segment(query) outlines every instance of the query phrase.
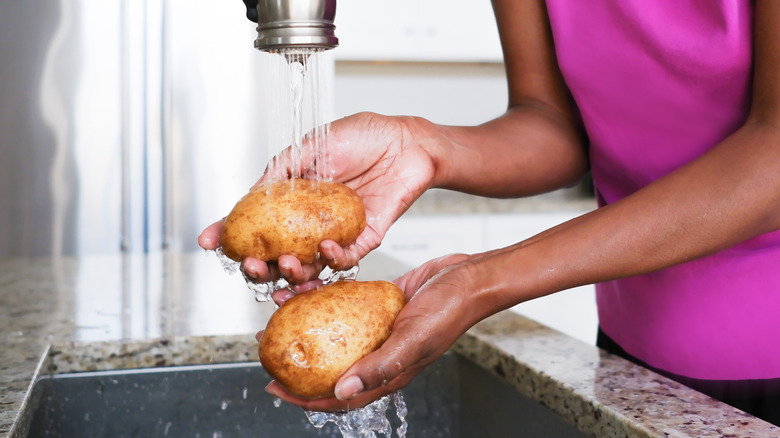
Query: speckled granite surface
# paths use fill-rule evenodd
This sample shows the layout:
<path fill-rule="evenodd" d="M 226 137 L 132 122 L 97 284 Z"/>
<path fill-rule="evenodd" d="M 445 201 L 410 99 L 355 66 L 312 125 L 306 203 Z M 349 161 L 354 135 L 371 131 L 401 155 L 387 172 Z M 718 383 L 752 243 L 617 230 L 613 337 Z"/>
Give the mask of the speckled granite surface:
<path fill-rule="evenodd" d="M 35 374 L 177 365 L 252 361 L 256 358 L 254 332 L 263 327 L 274 305 L 256 303 L 240 279 L 222 272 L 212 254 L 193 254 L 139 257 L 118 256 L 48 259 L 0 259 L 0 435 L 22 437 L 26 427 L 26 396 Z M 508 311 L 480 323 L 459 340 L 454 349 L 512 383 L 518 390 L 545 405 L 591 436 L 780 437 L 780 429 L 650 372 Z M 392 278 L 405 268 L 392 260 L 374 259 L 364 264 L 360 278 Z"/>

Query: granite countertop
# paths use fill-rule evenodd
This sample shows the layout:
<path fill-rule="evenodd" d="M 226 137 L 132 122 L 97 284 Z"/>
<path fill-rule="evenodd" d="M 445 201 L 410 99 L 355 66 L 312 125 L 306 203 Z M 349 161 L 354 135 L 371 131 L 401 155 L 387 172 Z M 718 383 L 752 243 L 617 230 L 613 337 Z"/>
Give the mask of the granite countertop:
<path fill-rule="evenodd" d="M 162 254 L 143 256 L 96 256 L 76 258 L 20 258 L 0 260 L 0 370 L 0 436 L 23 437 L 28 423 L 27 396 L 32 381 L 40 374 L 110 369 L 252 361 L 256 360 L 255 332 L 264 326 L 274 306 L 269 303 L 256 303 L 240 277 L 224 273 L 215 255 L 204 252 L 183 254 Z M 780 429 L 584 343 L 508 311 L 481 322 L 460 339 L 452 349 L 509 381 L 522 393 L 543 404 L 590 436 L 780 437 Z M 377 252 L 364 259 L 359 279 L 392 279 L 408 267 Z"/>

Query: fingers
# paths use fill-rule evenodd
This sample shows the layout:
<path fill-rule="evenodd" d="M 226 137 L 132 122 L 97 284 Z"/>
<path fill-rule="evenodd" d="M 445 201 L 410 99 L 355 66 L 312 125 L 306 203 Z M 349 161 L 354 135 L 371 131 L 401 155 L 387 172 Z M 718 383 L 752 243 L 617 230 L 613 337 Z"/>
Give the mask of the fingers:
<path fill-rule="evenodd" d="M 297 284 L 301 284 L 313 279 L 317 278 L 324 265 L 319 260 L 311 264 L 303 264 L 295 257 L 291 255 L 281 255 L 277 263 L 283 277 L 287 279 L 290 283 Z"/>
<path fill-rule="evenodd" d="M 322 241 L 319 246 L 321 259 L 330 267 L 335 270 L 342 270 L 350 268 L 357 264 L 357 260 L 353 260 L 347 256 L 347 253 L 344 248 L 334 241 L 330 240 Z"/>
<path fill-rule="evenodd" d="M 323 285 L 324 281 L 320 279 L 316 279 L 314 280 L 308 281 L 304 283 L 290 286 L 291 288 L 296 294 L 308 291 L 314 289 Z"/>
<path fill-rule="evenodd" d="M 255 258 L 245 258 L 241 264 L 241 270 L 247 280 L 255 283 L 274 282 L 282 278 L 287 281 L 289 289 L 275 291 L 272 296 L 279 306 L 294 294 L 310 290 L 322 285 L 323 281 L 318 277 L 325 265 L 324 261 L 318 260 L 311 264 L 303 264 L 293 255 L 282 255 L 276 263 L 265 262 Z"/>
<path fill-rule="evenodd" d="M 296 294 L 288 289 L 280 289 L 273 292 L 271 296 L 275 303 L 279 306 L 283 305 L 286 301 L 293 297 Z"/>
<path fill-rule="evenodd" d="M 198 238 L 198 245 L 207 250 L 216 250 L 219 246 L 219 238 L 221 229 L 224 222 L 224 218 L 210 225 L 202 231 Z"/>
<path fill-rule="evenodd" d="M 279 277 L 278 273 L 267 263 L 255 258 L 249 257 L 242 261 L 242 268 L 244 275 L 254 280 L 263 281 L 269 281 Z"/>
<path fill-rule="evenodd" d="M 320 269 L 317 264 L 307 265 L 302 264 L 296 257 L 289 255 L 282 255 L 276 263 L 265 262 L 255 258 L 248 257 L 242 261 L 242 269 L 245 275 L 254 281 L 263 282 L 276 280 L 280 278 L 285 278 L 288 282 L 296 284 L 304 283 L 316 277 L 319 273 Z"/>

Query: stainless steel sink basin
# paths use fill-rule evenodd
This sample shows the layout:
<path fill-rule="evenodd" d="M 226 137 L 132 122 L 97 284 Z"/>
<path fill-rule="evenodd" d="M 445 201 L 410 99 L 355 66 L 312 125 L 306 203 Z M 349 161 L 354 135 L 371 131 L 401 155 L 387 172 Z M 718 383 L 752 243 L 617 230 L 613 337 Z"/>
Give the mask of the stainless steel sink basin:
<path fill-rule="evenodd" d="M 33 396 L 34 408 L 28 437 L 254 437 L 289 437 L 342 436 L 331 423 L 319 430 L 311 426 L 301 409 L 285 404 L 275 407 L 273 397 L 262 391 L 270 378 L 258 364 L 230 364 L 97 372 L 56 375 L 42 378 L 34 385 Z M 407 437 L 580 437 L 584 435 L 552 412 L 522 395 L 502 381 L 459 355 L 448 353 L 431 366 L 402 392 L 409 408 Z M 395 430 L 398 425 L 392 406 L 388 413 Z"/>

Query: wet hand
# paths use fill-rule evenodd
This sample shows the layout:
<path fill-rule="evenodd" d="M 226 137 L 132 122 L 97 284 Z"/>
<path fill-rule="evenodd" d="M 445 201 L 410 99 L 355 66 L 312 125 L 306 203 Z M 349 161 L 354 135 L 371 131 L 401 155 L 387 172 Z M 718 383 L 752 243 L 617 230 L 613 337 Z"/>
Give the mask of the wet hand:
<path fill-rule="evenodd" d="M 340 411 L 362 407 L 381 397 L 392 393 L 404 387 L 428 365 L 441 356 L 471 325 L 468 274 L 466 269 L 460 269 L 469 258 L 464 255 L 451 255 L 427 263 L 396 281 L 405 292 L 409 301 L 395 321 L 391 335 L 380 348 L 354 364 L 346 371 L 337 384 L 335 397 L 310 400 L 298 398 L 286 392 L 282 386 L 272 381 L 266 388 L 269 393 L 287 402 L 307 410 L 320 411 Z"/>
<path fill-rule="evenodd" d="M 433 182 L 435 170 L 433 160 L 418 138 L 427 138 L 418 119 L 403 117 L 388 117 L 370 113 L 362 113 L 332 122 L 325 144 L 332 168 L 331 179 L 346 184 L 358 194 L 363 202 L 366 216 L 366 227 L 353 243 L 343 247 L 332 241 L 322 241 L 319 246 L 319 258 L 310 264 L 303 264 L 293 256 L 281 256 L 276 263 L 267 263 L 250 257 L 242 261 L 242 270 L 249 279 L 259 282 L 266 282 L 284 278 L 293 285 L 302 284 L 315 279 L 326 266 L 337 271 L 357 266 L 360 259 L 379 246 L 389 228 Z M 319 174 L 315 168 L 319 159 L 314 155 L 313 148 L 304 147 L 299 160 L 285 159 L 294 152 L 289 147 L 273 160 L 258 183 L 294 176 L 313 177 Z M 205 249 L 218 249 L 221 220 L 204 229 L 198 243 Z M 292 168 L 290 163 L 297 163 L 298 168 Z M 284 167 L 277 163 L 288 163 Z"/>

